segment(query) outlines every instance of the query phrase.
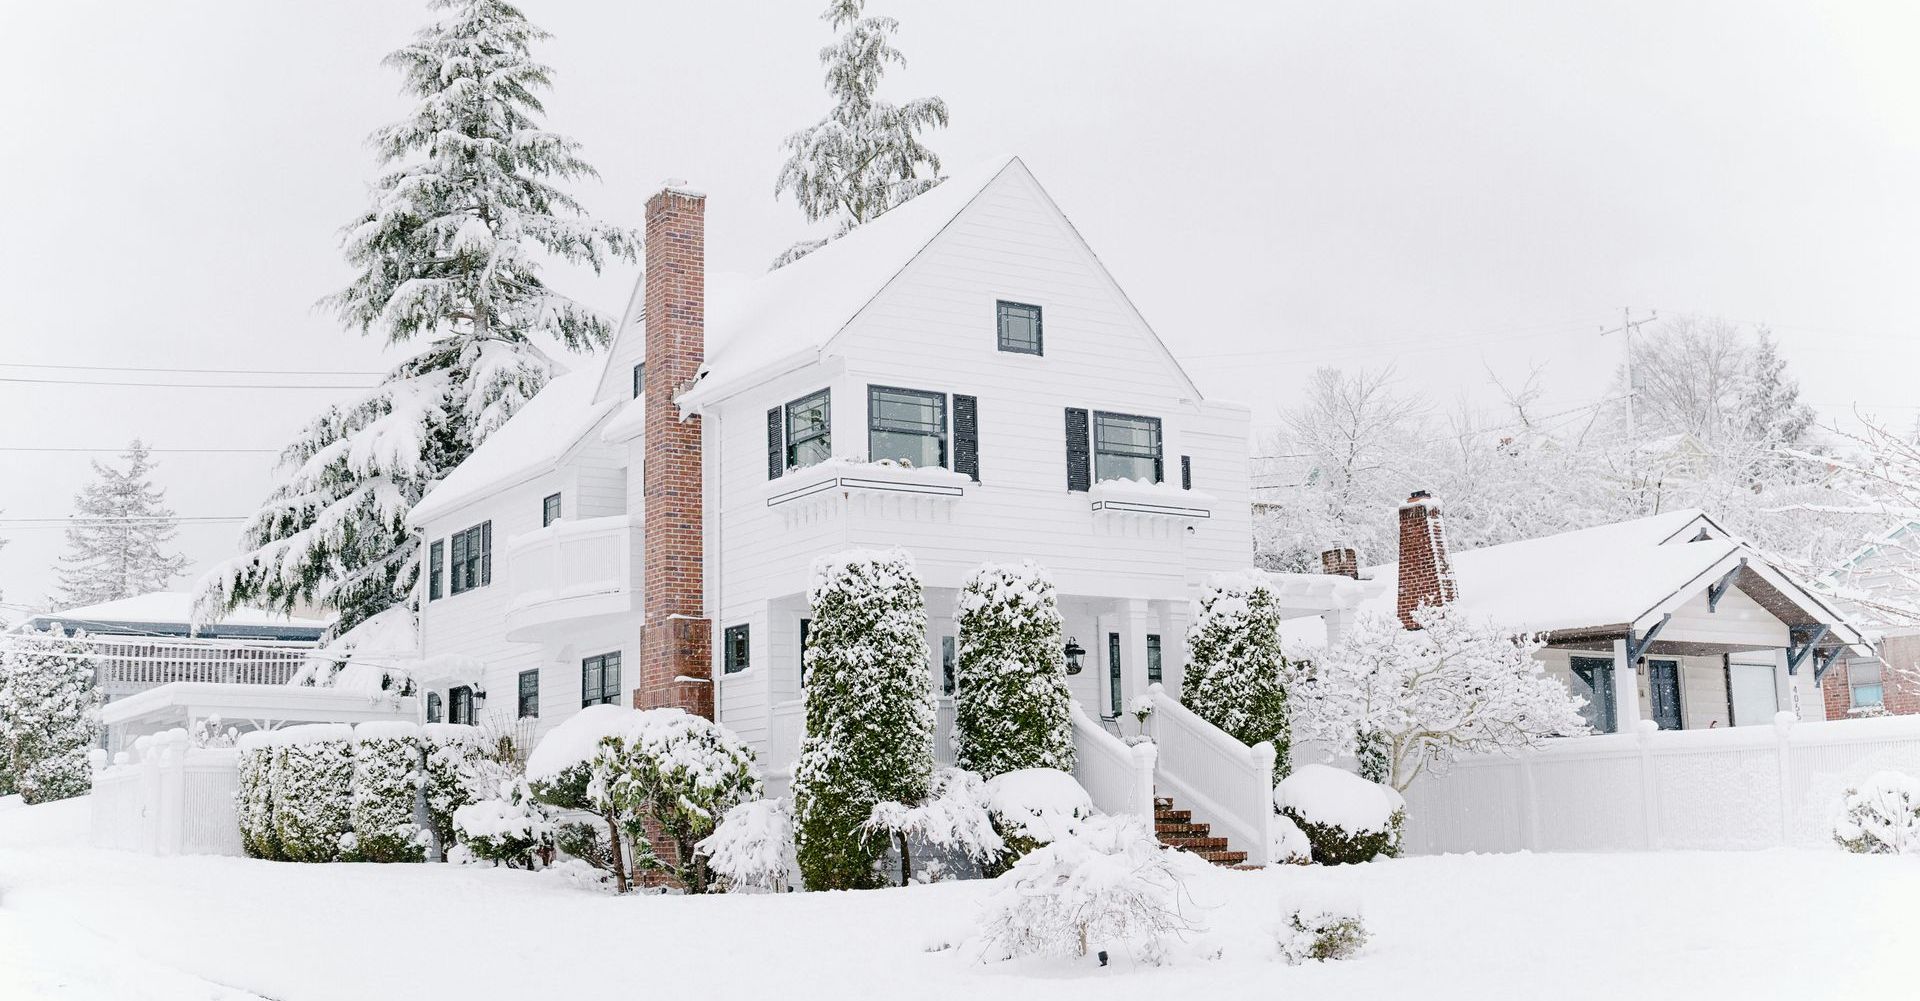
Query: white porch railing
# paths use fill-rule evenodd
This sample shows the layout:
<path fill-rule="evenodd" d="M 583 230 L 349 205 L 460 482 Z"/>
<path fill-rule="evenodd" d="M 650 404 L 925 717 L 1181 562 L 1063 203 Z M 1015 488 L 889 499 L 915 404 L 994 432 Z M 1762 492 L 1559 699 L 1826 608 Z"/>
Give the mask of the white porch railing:
<path fill-rule="evenodd" d="M 508 608 L 506 618 L 509 639 L 531 639 L 539 627 L 591 616 L 623 613 L 634 607 L 633 549 L 635 528 L 632 517 L 621 515 L 559 522 L 512 538 L 507 545 Z"/>
<path fill-rule="evenodd" d="M 235 641 L 185 638 L 136 638 L 92 635 L 83 639 L 98 664 L 94 681 L 99 690 L 118 697 L 173 682 L 198 682 L 285 685 L 315 645 L 310 642 L 247 640 L 244 648 Z"/>
<path fill-rule="evenodd" d="M 1845 788 L 1885 768 L 1920 775 L 1920 716 L 1796 723 L 1788 713 L 1771 726 L 1662 731 L 1556 739 L 1541 750 L 1515 756 L 1477 756 L 1456 762 L 1445 775 L 1421 777 L 1409 788 L 1405 848 L 1410 855 L 1459 852 L 1753 849 L 1787 845 L 1830 846 L 1830 822 Z"/>
<path fill-rule="evenodd" d="M 1157 784 L 1199 820 L 1210 824 L 1216 836 L 1226 836 L 1234 849 L 1247 851 L 1249 865 L 1264 865 L 1269 862 L 1275 754 L 1272 744 L 1263 742 L 1250 748 L 1193 713 L 1155 684 L 1147 689 L 1154 708 L 1148 725 L 1158 747 Z"/>
<path fill-rule="evenodd" d="M 159 855 L 194 854 L 243 855 L 234 800 L 238 787 L 236 752 L 229 749 L 197 749 L 190 747 L 186 732 L 178 729 L 137 739 L 133 751 L 120 754 L 121 762 L 107 766 L 102 752 L 96 752 L 90 807 L 92 839 L 94 846 Z"/>
<path fill-rule="evenodd" d="M 1138 816 L 1152 825 L 1156 747 L 1150 743 L 1130 745 L 1108 732 L 1075 701 L 1071 706 L 1075 752 L 1074 777 L 1088 793 L 1095 807 L 1106 814 Z"/>

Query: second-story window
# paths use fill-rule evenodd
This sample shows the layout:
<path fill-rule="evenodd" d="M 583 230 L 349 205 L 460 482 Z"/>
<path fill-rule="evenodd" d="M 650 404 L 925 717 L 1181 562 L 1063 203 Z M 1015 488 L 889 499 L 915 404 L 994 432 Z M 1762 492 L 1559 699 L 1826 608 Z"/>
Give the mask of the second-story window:
<path fill-rule="evenodd" d="M 876 461 L 888 459 L 918 468 L 937 467 L 944 468 L 947 464 L 947 405 L 945 394 L 872 385 L 869 389 L 869 459 Z"/>
<path fill-rule="evenodd" d="M 1043 355 L 1042 318 L 1041 306 L 1005 301 L 998 301 L 997 306 L 998 345 L 999 351 Z"/>
<path fill-rule="evenodd" d="M 561 493 L 555 493 L 543 498 L 543 527 L 549 526 L 561 518 Z"/>
<path fill-rule="evenodd" d="M 456 595 L 472 589 L 489 585 L 491 581 L 491 522 L 487 521 L 451 536 L 451 593 Z"/>
<path fill-rule="evenodd" d="M 443 576 L 445 557 L 445 544 L 443 540 L 435 540 L 429 545 L 428 588 L 429 600 L 439 600 L 443 595 Z"/>
<path fill-rule="evenodd" d="M 785 425 L 786 435 L 785 456 L 786 468 L 793 469 L 809 466 L 832 457 L 832 447 L 830 433 L 830 390 L 824 390 L 785 404 Z"/>
<path fill-rule="evenodd" d="M 1126 479 L 1157 483 L 1163 479 L 1161 422 L 1158 418 L 1096 412 L 1093 416 L 1093 461 L 1095 482 Z"/>

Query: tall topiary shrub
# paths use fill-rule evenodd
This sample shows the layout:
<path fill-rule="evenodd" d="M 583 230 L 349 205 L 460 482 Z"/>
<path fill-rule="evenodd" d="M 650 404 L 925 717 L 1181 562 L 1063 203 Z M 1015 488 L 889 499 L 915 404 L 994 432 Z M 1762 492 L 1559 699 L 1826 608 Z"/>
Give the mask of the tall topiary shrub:
<path fill-rule="evenodd" d="M 423 757 L 418 725 L 403 720 L 360 723 L 353 731 L 353 764 L 350 813 L 358 860 L 372 862 L 419 862 L 424 860 L 428 836 L 415 818 L 416 803 L 424 780 Z"/>
<path fill-rule="evenodd" d="M 1289 771 L 1289 716 L 1282 678 L 1283 658 L 1278 631 L 1280 619 L 1278 600 L 1263 574 L 1247 573 L 1214 577 L 1197 602 L 1188 635 L 1189 660 L 1184 674 L 1181 701 L 1187 708 L 1249 746 L 1266 740 L 1273 743 L 1276 753 L 1275 774 L 1284 775 Z"/>
<path fill-rule="evenodd" d="M 236 809 L 243 849 L 250 857 L 273 860 L 281 858 L 274 822 L 273 803 L 273 761 L 277 750 L 273 731 L 253 731 L 241 736 L 236 747 L 237 782 Z"/>
<path fill-rule="evenodd" d="M 1016 565 L 983 564 L 968 577 L 960 590 L 956 618 L 959 633 L 955 701 L 955 750 L 958 766 L 987 778 L 1027 768 L 1072 769 L 1074 758 L 1070 695 L 1065 672 L 1063 625 L 1052 580 L 1040 566 L 1028 560 Z"/>
<path fill-rule="evenodd" d="M 273 812 L 276 836 L 284 859 L 297 862 L 331 862 L 353 857 L 351 794 L 354 773 L 351 728 L 345 724 L 310 724 L 281 730 L 280 764 L 274 771 Z"/>
<path fill-rule="evenodd" d="M 911 556 L 901 549 L 851 551 L 815 561 L 809 592 L 813 620 L 806 654 L 805 733 L 793 775 L 798 865 L 808 889 L 864 888 L 885 885 L 875 866 L 886 847 L 886 837 L 864 828 L 876 803 L 919 803 L 928 796 L 933 768 L 932 743 L 934 720 L 923 591 Z"/>

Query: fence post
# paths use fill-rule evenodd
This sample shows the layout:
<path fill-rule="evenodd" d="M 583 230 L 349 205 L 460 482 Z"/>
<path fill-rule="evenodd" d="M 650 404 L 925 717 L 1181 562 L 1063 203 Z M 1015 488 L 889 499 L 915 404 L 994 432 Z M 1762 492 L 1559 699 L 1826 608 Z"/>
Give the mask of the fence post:
<path fill-rule="evenodd" d="M 1655 721 L 1643 719 L 1638 721 L 1636 736 L 1638 744 L 1641 775 L 1641 793 L 1645 835 L 1645 846 L 1648 851 L 1659 850 L 1661 842 L 1661 831 L 1655 792 L 1655 784 L 1652 766 L 1652 743 L 1659 724 Z"/>
<path fill-rule="evenodd" d="M 1536 752 L 1531 749 L 1522 749 L 1519 755 L 1522 780 L 1522 807 L 1525 824 L 1526 848 L 1532 852 L 1540 851 L 1539 805 L 1533 759 Z"/>
<path fill-rule="evenodd" d="M 151 850 L 157 855 L 176 855 L 181 853 L 184 836 L 186 734 L 184 730 L 172 730 L 157 736 L 156 741 L 158 762 L 157 787 L 158 801 L 156 840 Z"/>
<path fill-rule="evenodd" d="M 1797 720 L 1796 714 L 1789 711 L 1780 711 L 1774 716 L 1774 727 L 1777 745 L 1778 778 L 1781 846 L 1792 845 L 1792 820 L 1793 806 L 1790 740 L 1791 732 Z"/>

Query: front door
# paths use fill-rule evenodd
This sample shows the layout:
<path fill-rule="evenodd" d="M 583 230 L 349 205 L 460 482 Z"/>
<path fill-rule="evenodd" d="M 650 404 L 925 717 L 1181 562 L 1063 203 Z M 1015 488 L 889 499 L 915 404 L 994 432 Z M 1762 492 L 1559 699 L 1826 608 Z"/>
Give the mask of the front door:
<path fill-rule="evenodd" d="M 1616 697 L 1614 686 L 1614 664 L 1610 658 L 1572 657 L 1571 669 L 1574 680 L 1573 693 L 1585 699 L 1586 703 L 1580 713 L 1596 733 L 1613 733 L 1617 730 Z"/>
<path fill-rule="evenodd" d="M 1682 729 L 1680 682 L 1680 668 L 1677 661 L 1667 660 L 1648 660 L 1650 698 L 1652 717 L 1661 729 Z"/>

